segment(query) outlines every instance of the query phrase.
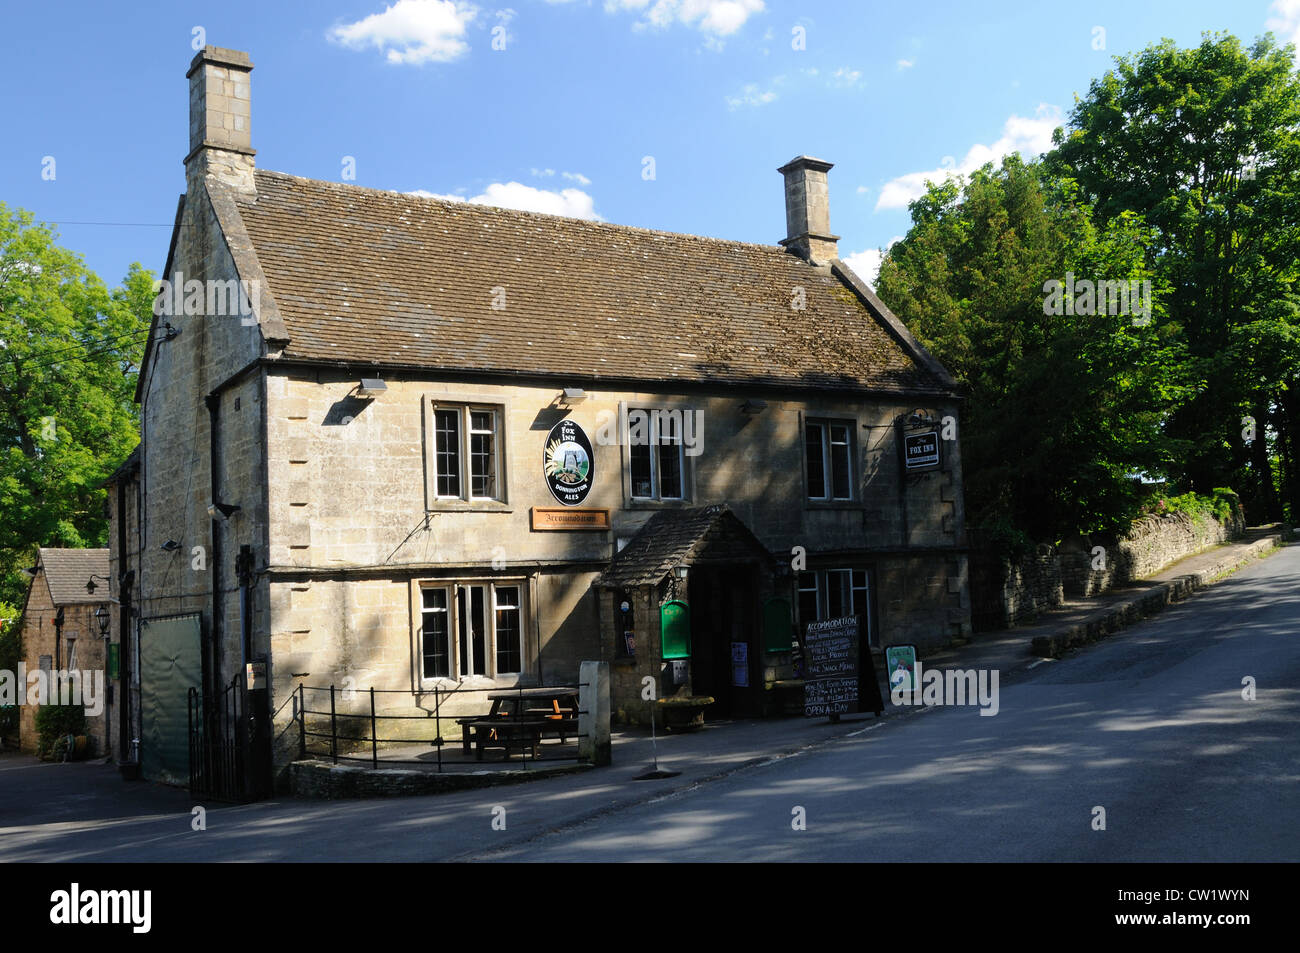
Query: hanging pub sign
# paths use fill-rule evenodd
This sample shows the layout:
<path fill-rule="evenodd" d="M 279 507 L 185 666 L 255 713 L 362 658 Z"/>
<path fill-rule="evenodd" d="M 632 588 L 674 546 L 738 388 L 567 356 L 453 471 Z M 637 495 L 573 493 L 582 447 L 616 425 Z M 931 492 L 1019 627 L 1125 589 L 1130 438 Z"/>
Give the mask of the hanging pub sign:
<path fill-rule="evenodd" d="M 591 488 L 593 477 L 593 455 L 592 446 L 581 426 L 574 421 L 566 419 L 556 424 L 548 434 L 544 455 L 544 472 L 548 487 L 556 500 L 566 506 L 578 506 L 585 500 Z"/>
<path fill-rule="evenodd" d="M 902 444 L 904 456 L 904 468 L 906 472 L 934 469 L 940 467 L 940 447 L 939 434 L 937 430 L 908 433 L 904 431 Z"/>

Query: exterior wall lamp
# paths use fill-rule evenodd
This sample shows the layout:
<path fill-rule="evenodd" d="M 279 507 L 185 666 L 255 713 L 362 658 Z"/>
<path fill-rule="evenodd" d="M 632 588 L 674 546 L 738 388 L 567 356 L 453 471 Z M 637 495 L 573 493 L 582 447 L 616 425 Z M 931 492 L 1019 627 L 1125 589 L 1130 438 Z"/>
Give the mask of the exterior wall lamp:
<path fill-rule="evenodd" d="M 560 399 L 565 404 L 572 405 L 586 400 L 588 396 L 584 389 L 579 387 L 566 387 L 562 389 Z"/>
<path fill-rule="evenodd" d="M 172 539 L 168 539 L 160 548 L 165 552 L 174 552 L 180 548 L 180 543 Z"/>
<path fill-rule="evenodd" d="M 386 384 L 382 379 L 367 378 L 363 378 L 357 387 L 356 392 L 357 396 L 364 398 L 374 398 L 384 394 L 387 390 Z"/>
<path fill-rule="evenodd" d="M 207 510 L 208 514 L 211 519 L 216 519 L 218 512 L 223 520 L 227 519 L 236 512 L 240 511 L 241 507 L 237 505 L 214 501 L 208 506 Z"/>
<path fill-rule="evenodd" d="M 107 583 L 111 582 L 107 577 L 97 574 L 91 574 L 86 585 L 86 590 L 88 594 L 93 594 L 98 587 L 94 580 L 100 579 Z"/>

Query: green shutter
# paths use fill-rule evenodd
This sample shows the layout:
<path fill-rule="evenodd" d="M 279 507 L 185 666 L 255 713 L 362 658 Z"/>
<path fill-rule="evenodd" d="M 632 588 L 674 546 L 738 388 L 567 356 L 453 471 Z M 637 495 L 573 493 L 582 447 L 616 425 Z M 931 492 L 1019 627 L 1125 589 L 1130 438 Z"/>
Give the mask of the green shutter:
<path fill-rule="evenodd" d="M 663 659 L 682 659 L 690 657 L 690 610 L 686 603 L 679 601 L 671 601 L 661 606 L 661 642 Z"/>
<path fill-rule="evenodd" d="M 792 651 L 793 631 L 791 604 L 788 599 L 781 597 L 772 597 L 765 602 L 763 610 L 763 640 L 764 650 L 769 653 L 788 652 Z"/>

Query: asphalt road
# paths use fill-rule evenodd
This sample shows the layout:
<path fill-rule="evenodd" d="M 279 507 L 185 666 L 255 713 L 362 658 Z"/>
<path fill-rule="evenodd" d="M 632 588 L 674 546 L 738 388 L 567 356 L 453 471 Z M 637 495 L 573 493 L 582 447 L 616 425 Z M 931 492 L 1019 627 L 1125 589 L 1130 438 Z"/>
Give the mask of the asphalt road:
<path fill-rule="evenodd" d="M 981 717 L 977 708 L 935 708 L 916 718 L 863 731 L 834 744 L 506 850 L 494 857 L 544 862 L 587 860 L 678 861 L 1255 861 L 1300 859 L 1300 547 L 1291 547 L 1146 623 L 1061 661 L 1042 663 L 1029 678 L 1002 689 L 999 714 Z M 1245 677 L 1255 679 L 1255 700 L 1242 698 Z M 1097 807 L 1105 809 L 1105 830 L 1093 829 Z M 806 829 L 795 830 L 797 808 L 803 808 Z"/>
<path fill-rule="evenodd" d="M 0 756 L 0 861 L 649 860 L 1227 861 L 1300 860 L 1300 547 L 1290 547 L 1137 627 L 1001 685 L 998 715 L 981 717 L 978 707 L 942 708 L 862 726 L 807 751 L 672 791 L 682 781 L 630 782 L 633 765 L 517 786 L 430 797 L 344 802 L 275 801 L 206 809 L 206 830 L 193 830 L 193 803 L 185 792 L 154 785 L 125 785 L 104 765 L 35 765 L 28 759 Z M 1255 700 L 1242 699 L 1242 678 L 1255 679 Z M 1094 829 L 1097 807 L 1105 809 L 1105 830 Z M 800 807 L 806 829 L 793 828 Z"/>

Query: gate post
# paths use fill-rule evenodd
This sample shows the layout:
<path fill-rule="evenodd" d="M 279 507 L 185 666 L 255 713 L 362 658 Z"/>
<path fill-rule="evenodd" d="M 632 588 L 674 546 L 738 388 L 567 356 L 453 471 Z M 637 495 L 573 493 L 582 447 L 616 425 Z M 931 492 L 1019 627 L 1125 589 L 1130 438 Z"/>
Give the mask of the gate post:
<path fill-rule="evenodd" d="M 582 661 L 580 665 L 579 690 L 579 760 L 600 766 L 612 764 L 612 748 L 610 730 L 610 704 L 609 663 L 604 661 Z"/>

